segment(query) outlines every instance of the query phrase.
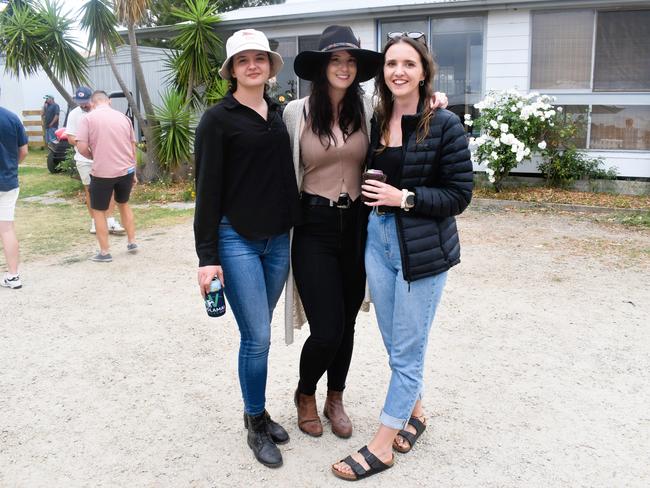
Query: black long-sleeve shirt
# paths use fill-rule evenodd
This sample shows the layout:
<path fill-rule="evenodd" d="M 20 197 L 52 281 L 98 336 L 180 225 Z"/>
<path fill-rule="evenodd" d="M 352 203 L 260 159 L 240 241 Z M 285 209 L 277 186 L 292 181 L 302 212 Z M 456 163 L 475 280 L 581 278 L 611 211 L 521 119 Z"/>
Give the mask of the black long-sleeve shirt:
<path fill-rule="evenodd" d="M 281 234 L 295 225 L 300 214 L 299 197 L 293 164 L 288 132 L 283 122 L 277 105 L 267 99 L 269 107 L 267 121 L 252 109 L 239 103 L 230 91 L 222 101 L 205 112 L 197 128 L 195 142 L 196 207 L 194 219 L 195 246 L 200 266 L 221 264 L 218 249 L 219 223 L 225 214 L 238 233 L 249 239 L 262 239 Z"/>

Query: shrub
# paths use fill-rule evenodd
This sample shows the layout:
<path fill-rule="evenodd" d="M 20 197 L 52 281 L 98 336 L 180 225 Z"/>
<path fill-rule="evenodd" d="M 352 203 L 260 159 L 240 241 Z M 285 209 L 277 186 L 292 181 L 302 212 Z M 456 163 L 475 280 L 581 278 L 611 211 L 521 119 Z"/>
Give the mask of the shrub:
<path fill-rule="evenodd" d="M 615 179 L 617 175 L 616 169 L 612 168 L 606 170 L 601 167 L 604 163 L 602 159 L 589 157 L 574 147 L 571 147 L 563 151 L 558 151 L 548 155 L 550 156 L 537 166 L 544 177 L 551 185 L 566 186 L 579 179 Z"/>
<path fill-rule="evenodd" d="M 525 159 L 529 159 L 536 153 L 541 153 L 547 148 L 546 135 L 552 132 L 559 112 L 551 104 L 552 98 L 537 93 L 521 94 L 514 89 L 500 92 L 490 92 L 485 99 L 474 106 L 481 112 L 474 121 L 469 114 L 464 117 L 467 126 L 475 125 L 481 132 L 480 137 L 470 139 L 473 161 L 484 167 L 489 180 L 498 192 L 501 187 L 501 181 L 514 168 Z"/>
<path fill-rule="evenodd" d="M 155 136 L 158 141 L 158 156 L 165 171 L 169 174 L 182 165 L 190 162 L 193 145 L 194 128 L 196 124 L 196 118 L 182 94 L 174 90 L 168 90 L 163 96 L 162 105 L 155 107 L 155 115 L 158 123 L 155 129 Z"/>

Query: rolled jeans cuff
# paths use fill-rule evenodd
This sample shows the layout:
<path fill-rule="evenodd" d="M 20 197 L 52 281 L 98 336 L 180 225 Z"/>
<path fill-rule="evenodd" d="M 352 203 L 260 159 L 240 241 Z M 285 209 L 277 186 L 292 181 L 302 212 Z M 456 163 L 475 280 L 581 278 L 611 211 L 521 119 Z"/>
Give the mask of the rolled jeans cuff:
<path fill-rule="evenodd" d="M 389 428 L 393 429 L 402 430 L 406 428 L 409 419 L 400 419 L 392 416 L 388 414 L 382 409 L 380 416 L 380 420 L 381 424 Z"/>

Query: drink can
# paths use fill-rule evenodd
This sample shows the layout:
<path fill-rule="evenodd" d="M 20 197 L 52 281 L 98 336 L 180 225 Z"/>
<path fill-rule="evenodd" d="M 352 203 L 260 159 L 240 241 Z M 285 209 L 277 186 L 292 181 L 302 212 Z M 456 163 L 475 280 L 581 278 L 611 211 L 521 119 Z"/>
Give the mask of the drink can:
<path fill-rule="evenodd" d="M 205 297 L 205 305 L 207 313 L 210 317 L 218 317 L 224 315 L 226 311 L 226 306 L 225 302 L 224 291 L 219 279 L 216 275 L 212 281 L 210 286 L 210 290 Z"/>

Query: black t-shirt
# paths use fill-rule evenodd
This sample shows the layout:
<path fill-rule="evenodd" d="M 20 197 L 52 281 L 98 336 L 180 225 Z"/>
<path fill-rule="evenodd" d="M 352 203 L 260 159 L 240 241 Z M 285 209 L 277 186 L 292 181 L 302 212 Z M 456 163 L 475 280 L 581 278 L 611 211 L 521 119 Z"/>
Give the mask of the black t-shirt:
<path fill-rule="evenodd" d="M 247 239 L 262 239 L 282 234 L 296 224 L 300 213 L 299 198 L 288 132 L 282 120 L 279 106 L 267 99 L 268 115 L 266 120 L 250 108 L 239 103 L 230 91 L 222 101 L 205 112 L 197 129 L 195 141 L 196 181 L 196 207 L 194 223 L 195 243 L 200 266 L 220 264 L 218 249 L 218 226 L 223 216 L 227 216 L 236 231 Z"/>
<path fill-rule="evenodd" d="M 394 147 L 384 147 L 382 152 L 373 156 L 372 168 L 380 170 L 387 176 L 387 183 L 392 186 L 399 188 L 401 176 L 402 160 L 402 146 Z"/>
<path fill-rule="evenodd" d="M 45 124 L 48 128 L 50 124 L 57 115 L 59 115 L 60 109 L 58 104 L 54 103 L 50 104 L 46 104 L 44 111 Z M 58 129 L 58 121 L 53 127 Z"/>

